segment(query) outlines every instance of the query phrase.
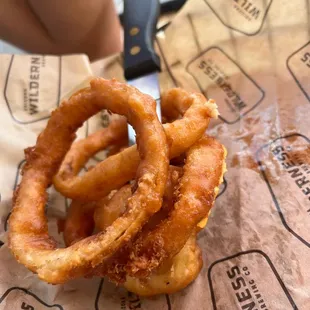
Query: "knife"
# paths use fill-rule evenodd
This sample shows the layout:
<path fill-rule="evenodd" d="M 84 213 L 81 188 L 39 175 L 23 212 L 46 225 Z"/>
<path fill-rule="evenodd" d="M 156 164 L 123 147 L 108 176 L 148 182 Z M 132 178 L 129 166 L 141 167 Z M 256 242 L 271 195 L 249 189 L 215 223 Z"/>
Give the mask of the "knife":
<path fill-rule="evenodd" d="M 158 117 L 161 121 L 160 98 L 160 92 L 158 78 L 158 73 L 160 70 L 160 59 L 154 49 L 154 43 L 156 31 L 156 27 L 160 13 L 160 4 L 159 0 L 124 0 L 124 11 L 123 15 L 124 19 L 124 74 L 128 84 L 132 85 L 139 89 L 141 92 L 151 95 L 156 101 L 156 109 Z M 132 127 L 128 124 L 129 145 L 135 144 L 135 133 Z"/>

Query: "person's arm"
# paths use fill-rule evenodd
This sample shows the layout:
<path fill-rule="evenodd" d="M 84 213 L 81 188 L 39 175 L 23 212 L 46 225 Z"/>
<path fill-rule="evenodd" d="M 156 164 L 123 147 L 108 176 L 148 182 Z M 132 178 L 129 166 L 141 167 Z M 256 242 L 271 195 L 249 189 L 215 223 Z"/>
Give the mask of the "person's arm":
<path fill-rule="evenodd" d="M 13 44 L 27 51 L 37 53 L 49 54 L 86 53 L 93 60 L 121 51 L 122 47 L 121 32 L 121 27 L 114 7 L 113 0 L 36 0 L 1 0 L 0 5 L 0 38 Z"/>

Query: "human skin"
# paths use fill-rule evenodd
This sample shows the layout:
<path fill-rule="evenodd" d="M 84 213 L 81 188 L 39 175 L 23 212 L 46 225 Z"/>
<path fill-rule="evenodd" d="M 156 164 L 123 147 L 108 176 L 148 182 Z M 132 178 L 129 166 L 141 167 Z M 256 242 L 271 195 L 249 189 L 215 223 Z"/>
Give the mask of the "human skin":
<path fill-rule="evenodd" d="M 2 0 L 0 3 L 0 39 L 4 40 L 28 52 L 43 54 L 60 54 L 85 53 L 89 56 L 90 60 L 94 60 L 122 51 L 122 33 L 121 26 L 114 5 L 113 0 L 76 0 L 72 1 L 54 0 Z"/>

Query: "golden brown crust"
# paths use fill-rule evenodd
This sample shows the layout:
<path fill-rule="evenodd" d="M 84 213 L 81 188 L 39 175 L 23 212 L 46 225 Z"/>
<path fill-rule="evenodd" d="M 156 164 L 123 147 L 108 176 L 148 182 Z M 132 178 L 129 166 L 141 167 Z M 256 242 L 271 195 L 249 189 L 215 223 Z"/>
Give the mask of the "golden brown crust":
<path fill-rule="evenodd" d="M 211 137 L 205 135 L 187 151 L 186 165 L 183 168 L 183 175 L 180 180 L 180 184 L 174 194 L 172 207 L 165 210 L 164 205 L 161 210 L 150 219 L 136 239 L 124 246 L 113 256 L 109 260 L 108 264 L 103 265 L 99 265 L 90 273 L 94 275 L 107 276 L 113 281 L 117 283 L 124 283 L 127 276 L 138 278 L 147 278 L 150 276 L 168 260 L 173 260 L 174 256 L 178 254 L 192 234 L 199 231 L 199 223 L 207 217 L 216 197 L 218 186 L 222 183 L 226 165 L 225 167 L 226 150 L 223 145 Z M 154 218 L 156 223 L 150 226 Z"/>
<path fill-rule="evenodd" d="M 161 264 L 164 260 L 173 258 L 185 244 L 188 239 L 199 222 L 208 215 L 216 197 L 215 189 L 222 183 L 223 167 L 225 163 L 226 152 L 223 146 L 213 138 L 205 135 L 187 151 L 186 163 L 183 168 L 184 174 L 180 181 L 179 189 L 177 194 L 178 200 L 169 216 L 152 230 L 140 234 L 131 251 L 130 259 L 125 268 L 127 273 L 132 276 L 140 276 L 144 277 Z"/>
<path fill-rule="evenodd" d="M 85 201 L 97 200 L 109 194 L 111 190 L 119 188 L 135 177 L 140 160 L 136 145 L 126 149 L 115 155 L 111 156 L 104 161 L 98 164 L 92 169 L 82 176 L 66 177 L 62 178 L 61 174 L 54 178 L 54 185 L 57 190 L 65 196 L 73 199 Z M 208 126 L 211 117 L 217 117 L 217 106 L 213 100 L 207 101 L 203 95 L 196 93 L 189 93 L 182 90 L 182 96 L 177 96 L 175 105 L 184 106 L 185 101 L 188 108 L 184 113 L 183 118 L 177 120 L 170 124 L 165 124 L 164 127 L 170 149 L 170 158 L 176 157 L 187 151 L 189 147 L 199 139 L 204 133 Z M 166 93 L 166 97 L 172 92 L 179 91 L 179 89 L 172 89 Z M 143 142 L 144 138 L 138 135 L 137 138 Z M 156 132 L 150 131 L 150 135 Z"/>
<path fill-rule="evenodd" d="M 95 202 L 82 202 L 73 200 L 69 208 L 68 213 L 63 225 L 63 235 L 65 243 L 67 247 L 91 235 L 94 229 L 94 224 L 93 215 L 95 207 Z"/>
<path fill-rule="evenodd" d="M 16 259 L 38 275 L 42 279 L 51 283 L 61 283 L 73 278 L 85 274 L 89 268 L 103 262 L 105 258 L 113 254 L 127 240 L 133 237 L 152 214 L 160 208 L 168 171 L 168 149 L 164 130 L 158 120 L 155 109 L 155 102 L 151 97 L 141 94 L 137 89 L 114 80 L 108 81 L 100 78 L 92 79 L 89 87 L 72 96 L 69 100 L 62 103 L 52 114 L 44 131 L 39 135 L 35 148 L 29 152 L 22 180 L 17 195 L 10 220 L 9 245 Z M 56 249 L 54 240 L 48 235 L 47 223 L 44 212 L 46 200 L 46 190 L 74 139 L 76 130 L 82 125 L 84 121 L 104 108 L 126 116 L 137 132 L 139 151 L 142 159 L 137 174 L 138 188 L 128 202 L 128 212 L 114 222 L 106 231 L 80 241 L 65 249 Z"/>
<path fill-rule="evenodd" d="M 163 116 L 164 114 L 165 119 L 171 122 L 182 117 L 192 104 L 192 99 L 189 95 L 190 93 L 185 90 L 180 88 L 174 88 L 165 92 L 161 97 L 161 109 Z M 196 96 L 198 100 L 205 100 L 205 98 L 202 94 L 196 93 L 191 93 L 192 95 Z M 217 110 L 215 108 L 212 113 L 211 117 L 217 118 L 218 114 Z"/>
<path fill-rule="evenodd" d="M 68 179 L 72 179 L 77 176 L 77 175 L 90 158 L 100 151 L 117 144 L 121 141 L 125 141 L 128 134 L 127 131 L 127 122 L 125 117 L 121 116 L 113 119 L 107 128 L 101 129 L 84 139 L 74 142 L 65 157 L 57 173 L 53 179 L 55 183 L 60 184 Z"/>
<path fill-rule="evenodd" d="M 104 230 L 108 227 L 119 217 L 124 213 L 127 208 L 128 200 L 132 196 L 131 185 L 127 184 L 117 191 L 109 201 L 100 201 L 96 203 L 96 207 L 95 211 L 93 215 L 93 219 L 95 223 L 95 227 L 100 231 Z"/>
<path fill-rule="evenodd" d="M 141 279 L 128 276 L 123 285 L 129 291 L 141 296 L 152 296 L 160 294 L 171 294 L 183 289 L 196 279 L 203 265 L 200 249 L 196 242 L 196 236 L 194 233 L 187 241 L 186 243 L 179 253 L 171 260 L 166 261 L 159 269 L 154 272 L 147 279 Z"/>
<path fill-rule="evenodd" d="M 26 150 L 26 163 L 21 184 L 15 195 L 14 209 L 10 221 L 11 229 L 9 237 L 9 244 L 15 257 L 44 280 L 53 283 L 61 283 L 78 276 L 108 276 L 112 281 L 123 284 L 129 290 L 139 295 L 148 296 L 164 293 L 173 293 L 185 287 L 195 279 L 202 267 L 201 251 L 196 242 L 196 235 L 206 220 L 216 197 L 225 169 L 226 150 L 218 141 L 204 134 L 211 117 L 217 117 L 216 104 L 211 100 L 207 101 L 203 95 L 179 89 L 173 89 L 165 93 L 162 99 L 163 115 L 173 123 L 161 125 L 156 116 L 154 100 L 131 87 L 113 80 L 93 79 L 90 87 L 80 90 L 54 112 L 46 128 L 38 138 L 36 146 Z M 46 199 L 46 189 L 53 179 L 56 189 L 73 200 L 62 228 L 67 249 L 57 249 L 54 240 L 48 236 L 47 225 L 44 215 L 44 206 Z M 109 127 L 71 145 L 77 128 L 89 117 L 103 108 L 122 115 L 112 122 Z M 106 160 L 91 168 L 82 176 L 77 175 L 89 158 L 99 151 L 112 147 Z M 127 140 L 127 126 L 124 115 L 136 130 L 138 145 L 122 150 Z M 175 160 L 179 167 L 169 166 L 169 157 Z M 25 217 L 27 206 L 32 219 Z M 95 226 L 99 233 L 91 236 Z"/>
<path fill-rule="evenodd" d="M 177 217 L 177 213 L 172 210 L 176 199 L 174 191 L 179 178 L 183 173 L 183 169 L 176 167 L 170 167 L 170 176 L 167 181 L 163 206 L 160 211 L 153 215 L 143 228 L 136 242 L 132 240 L 117 253 L 115 257 L 111 257 L 108 264 L 99 265 L 98 267 L 90 271 L 89 275 L 98 275 L 102 276 L 107 275 L 114 281 L 120 283 L 124 282 L 127 274 L 137 277 L 145 277 L 153 274 L 156 279 L 157 275 L 157 269 L 167 260 L 172 262 L 174 258 L 182 249 L 192 233 L 196 230 L 196 225 L 207 215 L 216 195 L 214 190 L 206 210 L 201 207 L 204 201 L 199 204 L 200 210 L 195 210 L 191 211 L 198 217 L 193 219 L 187 228 L 185 233 L 181 234 L 178 242 L 173 243 L 174 238 L 173 236 L 178 229 L 178 223 L 174 223 L 173 229 L 170 230 L 166 240 L 170 238 L 171 243 L 174 247 L 165 245 L 164 238 L 162 237 L 165 232 L 161 231 L 172 223 Z M 180 129 L 181 124 L 187 124 L 195 129 L 195 120 L 199 119 L 199 113 L 205 102 L 204 96 L 198 94 L 194 94 L 178 89 L 174 89 L 166 93 L 163 102 L 172 101 L 176 109 L 177 113 L 171 114 L 170 119 L 175 119 L 185 113 L 186 117 L 171 124 L 166 125 L 166 135 L 167 131 L 179 128 L 181 137 L 184 132 L 184 128 Z M 121 189 L 110 202 L 111 204 L 104 205 L 95 211 L 98 228 L 104 229 L 110 225 L 111 221 L 108 216 L 104 217 L 104 212 L 112 212 L 114 216 L 113 220 L 123 213 L 126 206 L 126 199 L 128 198 L 130 187 L 123 191 Z M 199 166 L 204 158 L 194 158 L 198 162 L 193 166 L 192 154 L 189 150 L 187 154 L 188 158 L 186 166 L 189 172 L 184 178 L 188 179 L 198 172 L 204 174 L 203 170 L 199 172 Z M 221 156 L 217 153 L 211 160 L 210 164 L 218 161 L 218 165 L 223 165 L 225 156 Z M 208 148 L 221 145 L 208 136 L 201 140 L 199 145 L 203 145 L 204 140 L 208 139 L 214 143 Z M 216 109 L 213 109 L 213 103 L 211 102 L 209 108 L 209 116 L 216 116 Z M 210 188 L 218 186 L 212 183 L 218 177 L 219 184 L 221 177 L 216 174 L 215 178 L 211 179 Z M 187 218 L 183 212 L 180 216 L 185 224 Z M 190 192 L 194 188 L 189 187 L 186 193 L 189 197 Z M 194 139 L 195 135 L 191 136 L 191 130 L 185 134 Z M 217 167 L 215 171 L 220 171 L 220 175 L 223 169 Z M 194 181 L 199 183 L 199 173 Z M 181 183 L 181 188 L 184 188 L 184 179 Z M 104 225 L 100 225 L 100 220 L 105 221 Z M 135 281 L 137 288 L 140 281 Z M 147 245 L 143 240 L 149 239 Z M 187 206 L 187 203 L 183 202 L 180 204 Z M 198 266 L 198 260 L 193 265 Z M 192 123 L 185 123 L 191 119 Z M 170 211 L 170 215 L 167 219 L 167 217 Z M 194 145 L 191 149 L 195 149 Z M 199 149 L 195 152 L 199 153 Z M 152 270 L 156 270 L 155 274 Z M 184 280 L 186 283 L 186 276 Z"/>
<path fill-rule="evenodd" d="M 108 227 L 127 210 L 128 200 L 132 194 L 132 186 L 128 184 L 116 191 L 112 191 L 109 195 L 98 201 L 92 202 L 86 202 L 72 201 L 62 229 L 64 237 L 65 243 L 68 246 L 91 235 L 95 227 L 97 231 L 103 231 Z M 167 216 L 168 212 L 172 209 L 174 202 L 174 191 L 183 172 L 182 168 L 170 166 L 169 169 L 169 173 L 165 189 L 162 208 L 150 218 L 143 228 L 144 229 L 150 229 L 155 226 L 163 219 Z"/>

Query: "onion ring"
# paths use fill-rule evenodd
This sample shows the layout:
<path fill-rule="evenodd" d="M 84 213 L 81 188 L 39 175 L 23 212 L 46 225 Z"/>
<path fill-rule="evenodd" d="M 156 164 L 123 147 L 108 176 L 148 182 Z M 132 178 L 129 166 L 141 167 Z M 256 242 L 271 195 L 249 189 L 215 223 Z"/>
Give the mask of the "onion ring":
<path fill-rule="evenodd" d="M 155 101 L 150 97 L 141 93 L 133 87 L 118 82 L 114 80 L 108 81 L 97 77 L 90 82 L 90 87 L 78 92 L 60 105 L 51 115 L 46 128 L 39 136 L 35 147 L 28 149 L 27 154 L 27 162 L 24 167 L 22 180 L 18 188 L 14 205 L 10 219 L 9 246 L 16 259 L 32 271 L 38 274 L 39 278 L 51 283 L 62 283 L 70 279 L 83 275 L 91 268 L 101 263 L 137 233 L 150 216 L 160 208 L 168 171 L 168 150 L 165 133 L 157 117 L 155 109 Z M 56 249 L 55 241 L 48 235 L 47 222 L 44 211 L 47 196 L 46 191 L 75 137 L 75 132 L 83 123 L 87 119 L 104 108 L 126 116 L 130 124 L 135 128 L 141 161 L 137 171 L 137 189 L 128 202 L 128 211 L 111 225 L 108 230 L 80 241 L 65 249 Z M 88 172 L 94 171 L 96 167 Z"/>
<path fill-rule="evenodd" d="M 161 294 L 172 294 L 188 286 L 198 275 L 203 265 L 201 254 L 201 251 L 196 242 L 196 234 L 193 234 L 187 241 L 185 245 L 177 255 L 170 261 L 165 262 L 156 272 L 151 274 L 149 278 L 145 279 L 141 279 L 132 277 L 127 277 L 123 285 L 127 290 L 141 296 L 151 296 Z"/>
<path fill-rule="evenodd" d="M 174 208 L 167 218 L 163 221 L 153 230 L 141 234 L 131 250 L 130 259 L 127 264 L 126 273 L 132 276 L 139 277 L 146 277 L 153 269 L 158 267 L 164 260 L 173 258 L 183 247 L 201 220 L 207 217 L 217 195 L 219 186 L 223 180 L 223 175 L 226 170 L 225 160 L 226 156 L 226 150 L 223 145 L 211 137 L 205 135 L 186 152 L 186 163 L 183 168 L 184 174 L 181 180 L 178 195 L 179 200 L 175 203 Z"/>
<path fill-rule="evenodd" d="M 127 184 L 117 191 L 112 191 L 109 195 L 98 201 L 94 202 L 83 202 L 73 201 L 69 209 L 65 222 L 63 232 L 65 243 L 68 246 L 91 235 L 95 226 L 97 230 L 102 231 L 111 225 L 119 217 L 124 213 L 127 208 L 128 200 L 132 194 L 131 185 Z M 151 217 L 144 227 L 148 229 L 151 228 L 159 222 L 159 220 L 164 218 L 173 206 L 173 193 L 182 172 L 182 168 L 170 166 L 169 169 L 169 174 L 163 198 L 163 205 L 161 209 Z"/>
<path fill-rule="evenodd" d="M 109 147 L 107 157 L 117 153 L 128 144 L 127 120 L 123 117 L 115 114 L 108 127 L 100 130 L 82 140 L 73 143 L 70 149 L 62 163 L 61 168 L 58 173 L 64 175 L 71 173 L 77 174 L 88 160 L 98 152 Z M 113 190 L 111 193 L 98 201 L 94 202 L 83 202 L 75 200 L 72 201 L 65 220 L 58 221 L 59 231 L 63 232 L 63 235 L 66 246 L 68 246 L 91 235 L 96 225 L 100 231 L 104 230 L 107 226 L 97 226 L 100 221 L 104 224 L 107 220 L 111 224 L 110 217 L 114 214 L 104 208 L 115 193 Z M 130 189 L 128 193 L 127 200 L 129 199 L 132 193 Z M 117 216 L 113 216 L 115 221 L 120 215 L 118 212 Z M 99 210 L 103 210 L 104 214 L 99 214 Z M 92 166 L 87 169 L 90 170 L 95 166 Z"/>
<path fill-rule="evenodd" d="M 163 265 L 146 279 L 140 279 L 127 276 L 123 286 L 128 290 L 141 296 L 151 296 L 166 293 L 170 294 L 182 289 L 192 282 L 196 278 L 202 267 L 201 251 L 196 242 L 196 232 L 188 240 L 185 245 L 177 255 L 171 260 L 165 261 Z M 183 173 L 182 168 L 170 166 L 170 169 L 164 196 L 163 206 L 160 211 L 153 215 L 143 228 L 143 231 L 152 229 L 158 225 L 167 215 L 172 208 L 175 197 L 175 190 L 179 180 Z M 104 220 L 105 225 L 103 229 L 112 224 L 115 219 L 123 213 L 126 207 L 126 200 L 131 194 L 131 189 L 130 185 L 125 185 L 107 203 L 99 206 L 101 218 L 97 219 L 99 222 Z M 109 215 L 111 211 L 112 216 Z M 68 216 L 71 216 L 69 212 Z"/>
<path fill-rule="evenodd" d="M 176 194 L 178 199 L 169 215 L 162 221 L 154 229 L 142 231 L 132 245 L 123 247 L 120 251 L 110 258 L 108 265 L 98 265 L 93 272 L 95 275 L 108 276 L 113 282 L 123 283 L 127 276 L 139 278 L 144 278 L 149 276 L 167 260 L 171 260 L 182 249 L 192 233 L 197 230 L 200 223 L 208 217 L 211 208 L 218 192 L 218 188 L 223 179 L 223 175 L 226 170 L 225 160 L 226 156 L 226 150 L 223 145 L 211 137 L 205 135 L 188 150 L 186 154 L 186 163 L 183 169 L 184 174 L 180 181 L 180 186 Z"/>
<path fill-rule="evenodd" d="M 196 233 L 193 233 L 179 253 L 171 260 L 165 261 L 161 267 L 153 272 L 148 278 L 144 279 L 135 278 L 127 276 L 123 286 L 130 291 L 141 296 L 152 296 L 160 294 L 171 294 L 184 288 L 192 282 L 198 275 L 202 267 L 202 262 L 201 251 L 196 242 Z M 170 166 L 170 171 L 165 191 L 163 206 L 160 211 L 153 215 L 143 228 L 143 231 L 147 231 L 152 229 L 157 226 L 160 222 L 164 220 L 169 212 L 173 207 L 176 192 L 175 190 L 179 180 L 183 173 L 182 168 Z M 114 211 L 117 205 L 121 205 L 120 209 L 124 208 L 123 199 L 119 202 L 115 201 L 114 207 Z M 109 204 L 112 203 L 112 199 Z M 112 220 L 108 225 L 112 223 Z M 121 190 L 119 190 L 120 195 Z"/>
<path fill-rule="evenodd" d="M 87 172 L 82 176 L 78 176 L 72 171 L 64 176 L 61 172 L 64 171 L 63 164 L 58 173 L 53 180 L 55 188 L 63 195 L 72 199 L 84 201 L 98 200 L 108 194 L 111 190 L 119 188 L 135 177 L 136 172 L 140 161 L 136 146 L 132 146 L 119 153 L 108 158 L 104 161 L 98 164 L 91 170 Z M 176 96 L 174 105 L 182 107 L 183 118 L 177 120 L 170 124 L 165 124 L 164 128 L 170 148 L 170 158 L 177 157 L 183 153 L 203 135 L 209 124 L 210 118 L 216 118 L 218 114 L 216 103 L 212 100 L 207 101 L 205 97 L 201 94 L 187 92 L 180 89 L 172 89 L 163 95 L 163 101 L 165 102 L 165 96 L 170 98 L 170 93 L 181 92 L 183 96 Z"/>
<path fill-rule="evenodd" d="M 156 269 L 164 259 L 163 255 L 161 259 L 156 258 L 155 251 L 154 251 L 147 260 L 140 257 L 140 263 L 131 259 L 130 263 L 126 262 L 125 265 L 126 273 L 130 274 L 134 276 L 139 276 L 143 277 L 150 274 L 151 270 Z M 166 101 L 173 101 L 175 108 L 174 113 L 170 113 L 170 119 L 179 117 L 183 113 L 188 110 L 192 103 L 191 96 L 185 91 L 181 91 L 177 89 L 167 92 L 164 101 L 164 107 Z M 106 266 L 102 267 L 98 266 L 97 270 L 95 274 L 103 275 L 106 274 L 116 281 L 121 280 L 118 277 L 117 273 L 123 273 L 122 268 L 119 267 L 123 265 L 123 257 L 121 261 L 116 260 L 110 265 L 114 265 L 115 272 L 112 267 L 107 271 Z M 151 224 L 153 222 L 158 223 L 156 218 L 159 217 L 164 218 L 166 214 L 160 211 L 153 216 L 143 229 L 142 235 L 135 244 L 135 248 L 139 249 L 143 248 L 142 244 L 139 244 L 143 238 L 150 234 L 150 229 L 153 228 Z M 173 258 L 182 248 L 188 239 L 192 229 L 188 231 L 188 235 L 183 238 L 183 244 L 180 244 L 169 259 Z M 199 225 L 201 221 L 206 219 L 209 213 L 209 209 L 204 213 L 200 211 L 204 216 L 198 219 L 194 226 Z M 220 164 L 224 165 L 225 156 L 224 154 L 223 158 L 212 158 L 216 164 L 216 159 L 217 159 Z M 194 167 L 193 173 L 198 170 L 201 163 L 198 160 L 199 164 Z M 141 261 L 145 261 L 145 266 L 149 266 L 146 268 L 141 268 Z M 154 236 L 153 245 L 157 246 L 157 241 Z M 156 263 L 150 263 L 154 256 Z M 131 253 L 132 257 L 136 257 L 137 253 Z M 217 144 L 222 151 L 222 146 L 218 143 Z M 187 161 L 189 172 L 191 168 Z M 190 173 L 187 177 L 188 178 L 192 177 Z M 122 251 L 121 256 L 124 256 L 124 251 Z M 177 123 L 183 120 L 174 121 L 174 122 Z M 162 254 L 158 254 L 159 258 Z M 204 138 L 213 140 L 207 137 Z M 113 272 L 117 274 L 113 275 Z M 156 237 L 156 232 L 154 234 Z"/>
<path fill-rule="evenodd" d="M 112 120 L 107 128 L 102 129 L 97 131 L 93 134 L 84 139 L 74 142 L 65 157 L 62 163 L 58 172 L 58 175 L 62 178 L 66 179 L 72 175 L 77 175 L 82 168 L 88 160 L 98 152 L 116 144 L 120 140 L 124 140 L 128 134 L 127 131 L 127 122 L 125 117 L 117 117 Z"/>
<path fill-rule="evenodd" d="M 161 97 L 161 111 L 167 121 L 170 122 L 180 118 L 187 111 L 191 104 L 191 101 L 187 91 L 183 89 L 178 88 L 174 88 L 165 92 Z"/>

